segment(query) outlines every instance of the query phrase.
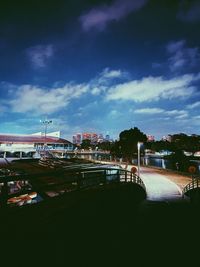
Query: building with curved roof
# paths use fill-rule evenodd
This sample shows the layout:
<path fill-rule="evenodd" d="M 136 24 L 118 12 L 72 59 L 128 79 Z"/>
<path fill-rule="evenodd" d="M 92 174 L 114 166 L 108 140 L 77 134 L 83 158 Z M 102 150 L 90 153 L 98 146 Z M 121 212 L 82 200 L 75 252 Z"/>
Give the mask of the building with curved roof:
<path fill-rule="evenodd" d="M 24 154 L 29 154 L 29 156 L 35 157 L 39 157 L 39 155 L 42 151 L 49 150 L 53 153 L 62 153 L 73 150 L 73 144 L 67 140 L 59 137 L 54 136 L 59 132 L 55 132 L 51 137 L 51 134 L 44 135 L 41 133 L 29 135 L 6 134 L 0 134 L 0 152 L 1 156 L 5 157 L 11 154 L 16 154 L 16 153 L 20 154 L 20 158 Z"/>

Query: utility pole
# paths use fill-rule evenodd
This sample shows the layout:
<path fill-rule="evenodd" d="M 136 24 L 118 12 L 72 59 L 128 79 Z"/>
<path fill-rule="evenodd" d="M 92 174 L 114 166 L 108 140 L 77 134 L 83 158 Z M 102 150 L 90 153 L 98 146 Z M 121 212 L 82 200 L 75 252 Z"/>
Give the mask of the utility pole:
<path fill-rule="evenodd" d="M 51 122 L 52 124 L 52 120 L 49 120 L 45 119 L 44 121 L 40 120 L 40 122 L 44 124 L 44 149 L 45 151 L 45 147 L 47 146 L 46 139 L 47 131 L 47 127 Z"/>
<path fill-rule="evenodd" d="M 138 142 L 137 144 L 138 152 L 138 177 L 140 177 L 140 150 L 142 144 L 143 146 L 143 143 L 142 142 Z"/>

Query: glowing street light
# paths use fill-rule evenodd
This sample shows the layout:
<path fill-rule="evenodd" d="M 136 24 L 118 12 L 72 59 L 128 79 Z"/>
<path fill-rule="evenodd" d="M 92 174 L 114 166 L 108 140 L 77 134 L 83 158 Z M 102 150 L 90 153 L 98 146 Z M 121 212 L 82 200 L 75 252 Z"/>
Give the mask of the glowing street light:
<path fill-rule="evenodd" d="M 142 142 L 138 142 L 137 144 L 138 152 L 138 175 L 140 178 L 140 149 L 143 144 Z"/>

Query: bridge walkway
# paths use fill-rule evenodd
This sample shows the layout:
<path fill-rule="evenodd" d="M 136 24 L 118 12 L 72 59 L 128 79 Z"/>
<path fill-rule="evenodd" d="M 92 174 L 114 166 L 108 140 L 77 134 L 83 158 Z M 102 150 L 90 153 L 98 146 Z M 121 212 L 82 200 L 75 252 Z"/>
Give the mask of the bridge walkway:
<path fill-rule="evenodd" d="M 163 174 L 156 173 L 154 170 L 147 168 L 141 168 L 141 177 L 140 177 L 144 183 L 146 187 L 147 193 L 147 200 L 154 201 L 173 201 L 182 200 L 182 192 L 180 188 L 175 183 L 171 181 Z"/>
<path fill-rule="evenodd" d="M 160 172 L 152 168 L 145 167 L 141 167 L 140 172 L 140 177 L 142 180 L 146 188 L 147 196 L 147 200 L 150 201 L 166 201 L 164 202 L 183 201 L 182 190 L 176 183 L 169 179 L 168 178 L 167 172 L 164 171 Z M 125 168 L 130 171 L 133 166 L 134 165 L 130 165 L 120 164 L 122 168 Z M 173 176 L 172 173 L 171 176 Z"/>

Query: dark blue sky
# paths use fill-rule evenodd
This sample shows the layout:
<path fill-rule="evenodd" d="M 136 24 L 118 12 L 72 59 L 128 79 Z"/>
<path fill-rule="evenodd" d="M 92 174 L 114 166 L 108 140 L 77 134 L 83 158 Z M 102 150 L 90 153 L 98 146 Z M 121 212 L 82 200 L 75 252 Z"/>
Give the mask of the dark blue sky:
<path fill-rule="evenodd" d="M 158 139 L 164 135 L 180 132 L 199 134 L 200 118 L 200 37 L 199 33 L 200 25 L 200 0 L 114 0 L 107 1 L 77 0 L 51 0 L 47 1 L 31 0 L 8 0 L 0 2 L 0 133 L 30 133 L 42 130 L 40 119 L 48 118 L 53 120 L 53 124 L 49 127 L 49 131 L 60 130 L 63 136 L 71 139 L 72 134 L 77 132 L 92 131 L 100 133 L 108 133 L 116 139 L 122 130 L 137 126 L 147 134 L 153 134 Z"/>

